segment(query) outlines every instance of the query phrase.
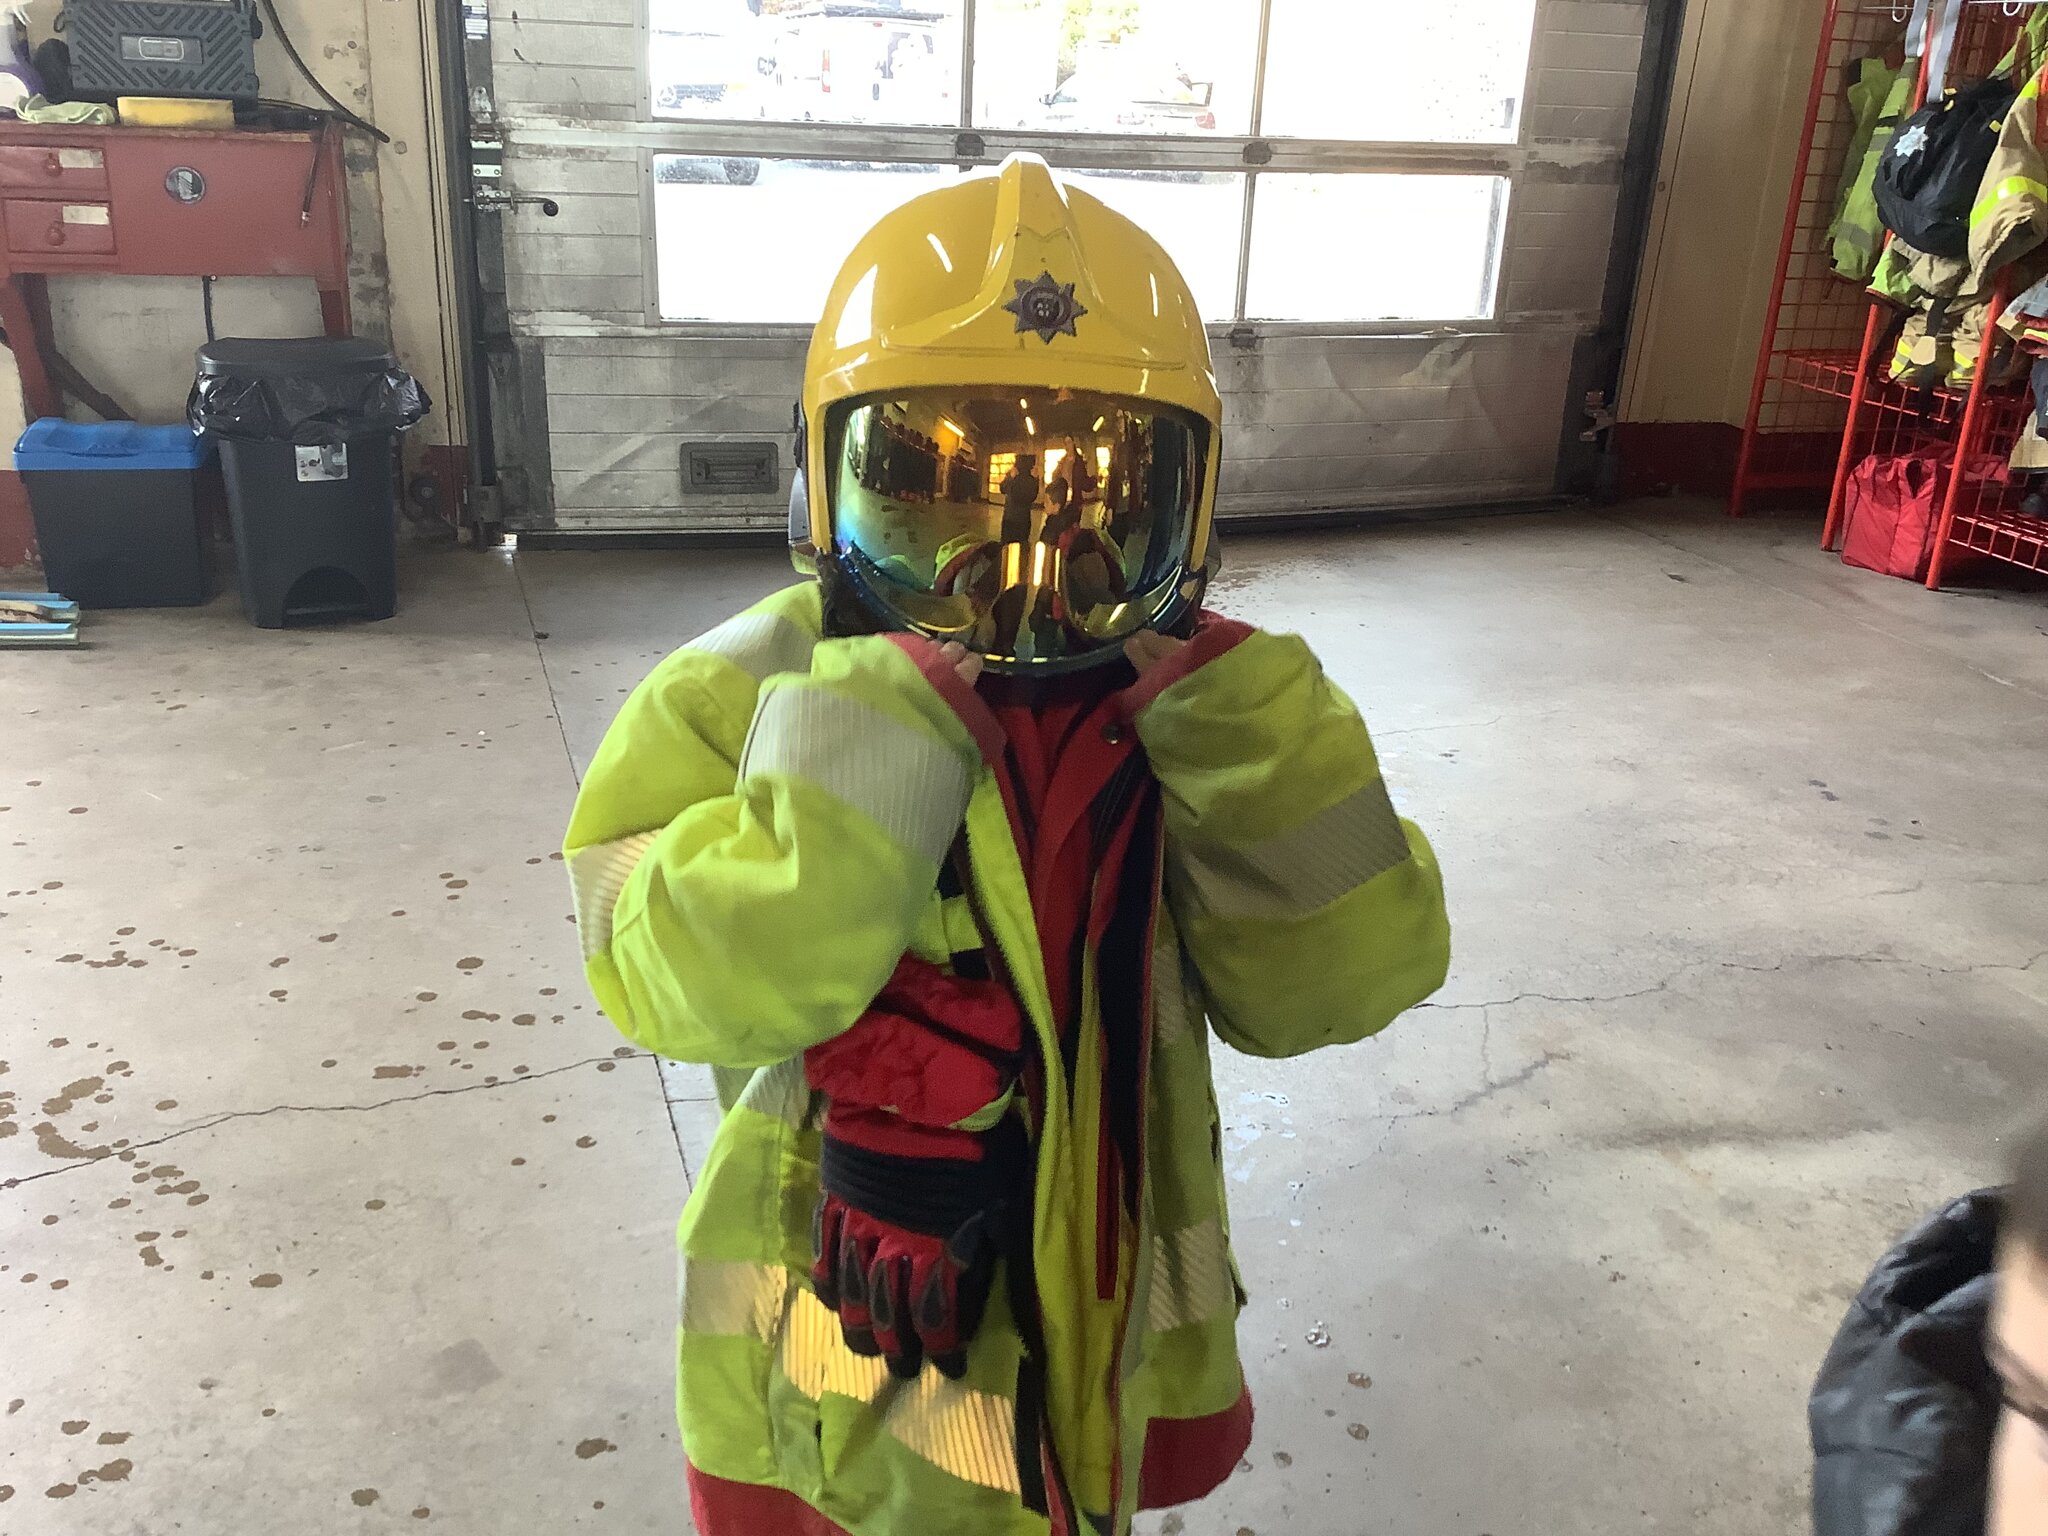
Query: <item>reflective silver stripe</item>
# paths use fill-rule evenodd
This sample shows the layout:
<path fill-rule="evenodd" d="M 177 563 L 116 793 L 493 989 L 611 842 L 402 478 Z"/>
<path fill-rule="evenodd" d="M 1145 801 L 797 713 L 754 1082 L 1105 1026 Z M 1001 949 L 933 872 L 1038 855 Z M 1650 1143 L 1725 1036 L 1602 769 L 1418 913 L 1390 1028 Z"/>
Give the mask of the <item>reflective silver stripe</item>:
<path fill-rule="evenodd" d="M 810 1121 L 815 1096 L 806 1077 L 802 1057 L 793 1057 L 775 1065 L 754 1071 L 741 1088 L 735 1105 L 782 1122 L 802 1130 Z"/>
<path fill-rule="evenodd" d="M 1146 1327 L 1152 1332 L 1165 1332 L 1229 1313 L 1236 1305 L 1236 1285 L 1230 1265 L 1228 1243 L 1220 1220 L 1214 1218 L 1186 1228 L 1155 1234 Z"/>
<path fill-rule="evenodd" d="M 1007 1399 L 968 1388 L 927 1367 L 914 1382 L 898 1384 L 884 1411 L 885 1428 L 909 1449 L 957 1478 L 1014 1495 L 1022 1493 L 1015 1453 L 1015 1406 Z"/>
<path fill-rule="evenodd" d="M 744 670 L 758 682 L 781 672 L 808 672 L 815 640 L 793 622 L 773 612 L 756 611 L 739 614 L 690 642 L 685 649 L 719 655 Z"/>
<path fill-rule="evenodd" d="M 1239 847 L 1215 842 L 1172 846 L 1178 879 L 1210 914 L 1225 919 L 1287 919 L 1317 911 L 1410 858 L 1408 840 L 1381 778 L 1289 830 Z"/>
<path fill-rule="evenodd" d="M 574 907 L 584 959 L 608 952 L 613 937 L 615 906 L 626 882 L 659 835 L 657 831 L 647 831 L 580 850 L 567 859 L 572 886 Z"/>
<path fill-rule="evenodd" d="M 730 1110 L 739 1102 L 755 1074 L 753 1069 L 712 1066 L 711 1073 L 716 1097 L 721 1111 Z"/>
<path fill-rule="evenodd" d="M 683 1330 L 694 1334 L 771 1339 L 782 1312 L 790 1280 L 783 1266 L 746 1262 L 696 1260 L 687 1261 L 682 1270 L 680 1313 Z"/>
<path fill-rule="evenodd" d="M 805 1397 L 815 1400 L 828 1392 L 866 1402 L 875 1401 L 888 1374 L 882 1360 L 857 1356 L 845 1348 L 837 1315 L 824 1307 L 810 1291 L 794 1286 L 782 1324 L 780 1362 L 783 1373 Z"/>
<path fill-rule="evenodd" d="M 814 1401 L 829 1392 L 874 1405 L 887 1432 L 913 1452 L 959 1479 L 1013 1494 L 1022 1491 L 1014 1451 L 1015 1417 L 1011 1401 L 947 1379 L 929 1366 L 912 1382 L 891 1379 L 882 1361 L 855 1356 L 845 1346 L 836 1317 L 808 1289 L 792 1288 L 783 1322 L 781 1368 L 798 1391 Z"/>
<path fill-rule="evenodd" d="M 767 693 L 757 713 L 740 764 L 740 780 L 764 774 L 782 774 L 807 780 L 874 820 L 891 839 L 936 866 L 951 845 L 965 815 L 971 783 L 967 765 L 953 747 L 855 699 L 819 687 L 784 684 Z"/>
<path fill-rule="evenodd" d="M 1152 1003 L 1155 1043 L 1158 1048 L 1175 1048 L 1198 1034 L 1204 1019 L 1202 1013 L 1191 1004 L 1187 957 L 1176 935 L 1168 931 L 1167 921 L 1162 915 L 1160 936 L 1155 945 L 1152 974 Z"/>

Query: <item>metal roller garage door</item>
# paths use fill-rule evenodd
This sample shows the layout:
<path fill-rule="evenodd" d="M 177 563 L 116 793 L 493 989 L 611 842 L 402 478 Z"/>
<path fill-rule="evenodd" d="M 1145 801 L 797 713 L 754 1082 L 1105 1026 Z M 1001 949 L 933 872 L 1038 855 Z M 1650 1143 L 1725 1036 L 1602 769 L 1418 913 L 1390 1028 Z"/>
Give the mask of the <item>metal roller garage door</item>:
<path fill-rule="evenodd" d="M 806 321 L 850 242 L 886 206 L 1017 149 L 1036 151 L 1148 225 L 1179 261 L 1211 320 L 1229 427 L 1220 510 L 1238 517 L 1501 502 L 1552 495 L 1583 410 L 1588 342 L 1600 325 L 1647 20 L 1658 0 L 1032 0 L 467 0 L 471 100 L 499 238 L 485 241 L 484 278 L 506 337 L 495 379 L 507 527 L 524 532 L 611 533 L 770 529 L 783 526 Z"/>

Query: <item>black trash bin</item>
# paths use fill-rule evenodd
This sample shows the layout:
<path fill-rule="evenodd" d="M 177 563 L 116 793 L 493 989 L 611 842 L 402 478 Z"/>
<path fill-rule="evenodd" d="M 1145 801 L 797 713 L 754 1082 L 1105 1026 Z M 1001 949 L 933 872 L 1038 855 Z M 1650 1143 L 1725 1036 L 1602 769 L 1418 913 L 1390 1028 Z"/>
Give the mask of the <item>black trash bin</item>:
<path fill-rule="evenodd" d="M 189 412 L 192 426 L 219 441 L 245 611 L 252 623 L 265 628 L 348 617 L 388 619 L 396 610 L 397 438 L 431 408 L 425 393 L 382 344 L 356 338 L 222 339 L 202 347 Z"/>

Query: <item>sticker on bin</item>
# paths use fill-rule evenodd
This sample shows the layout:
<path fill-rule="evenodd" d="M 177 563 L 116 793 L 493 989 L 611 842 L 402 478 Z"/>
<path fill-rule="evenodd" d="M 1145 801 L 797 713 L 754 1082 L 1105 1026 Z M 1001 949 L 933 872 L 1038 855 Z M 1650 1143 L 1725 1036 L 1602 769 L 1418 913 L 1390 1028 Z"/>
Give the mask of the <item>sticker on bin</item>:
<path fill-rule="evenodd" d="M 62 221 L 68 225 L 93 226 L 105 226 L 111 223 L 111 209 L 104 205 L 64 205 L 62 212 Z"/>
<path fill-rule="evenodd" d="M 58 167 L 63 170 L 99 170 L 104 168 L 104 153 L 96 149 L 60 148 L 55 151 Z"/>
<path fill-rule="evenodd" d="M 349 461 L 348 448 L 345 444 L 318 446 L 299 446 L 296 450 L 297 478 L 300 483 L 316 483 L 342 481 L 349 479 Z"/>

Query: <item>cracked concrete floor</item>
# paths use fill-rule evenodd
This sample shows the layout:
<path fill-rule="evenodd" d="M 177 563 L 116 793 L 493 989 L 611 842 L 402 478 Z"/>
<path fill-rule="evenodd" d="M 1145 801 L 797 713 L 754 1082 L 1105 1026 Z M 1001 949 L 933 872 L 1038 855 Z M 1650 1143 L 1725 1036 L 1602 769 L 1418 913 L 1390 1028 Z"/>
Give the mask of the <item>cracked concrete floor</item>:
<path fill-rule="evenodd" d="M 1741 524 L 1663 503 L 1610 517 L 1477 520 L 1355 535 L 1237 540 L 1219 605 L 1308 634 L 1371 717 L 1397 797 L 1438 841 L 1458 932 L 1452 985 L 1379 1041 L 1305 1064 L 1218 1057 L 1237 1238 L 1253 1300 L 1241 1328 L 1260 1421 L 1248 1465 L 1208 1504 L 1144 1518 L 1144 1534 L 1795 1532 L 1804 1522 L 1803 1390 L 1849 1294 L 1888 1237 L 1927 1204 L 1996 1174 L 2002 1140 L 2048 1081 L 2047 600 L 2012 594 L 1929 595 L 1821 560 L 1804 524 Z M 625 1051 L 583 998 L 555 843 L 576 774 L 621 696 L 660 653 L 787 577 L 772 554 L 705 553 L 416 558 L 400 620 L 375 627 L 277 636 L 244 628 L 233 609 L 98 616 L 86 653 L 8 656 L 0 682 L 0 1530 L 47 1535 L 241 1530 L 687 1531 L 669 1401 L 673 1220 L 712 1123 L 702 1078 Z"/>

